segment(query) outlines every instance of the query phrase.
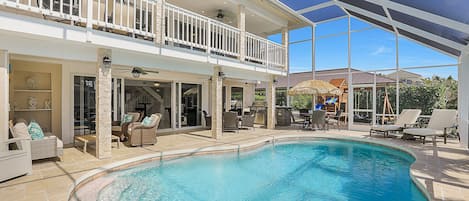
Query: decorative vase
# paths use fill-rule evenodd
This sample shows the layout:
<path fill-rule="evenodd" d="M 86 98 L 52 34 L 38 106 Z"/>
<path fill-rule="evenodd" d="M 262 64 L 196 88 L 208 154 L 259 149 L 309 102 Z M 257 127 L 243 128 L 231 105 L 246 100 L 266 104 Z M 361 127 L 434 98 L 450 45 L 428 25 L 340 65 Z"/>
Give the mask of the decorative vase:
<path fill-rule="evenodd" d="M 51 109 L 51 103 L 49 99 L 46 99 L 44 103 L 44 108 L 47 109 Z"/>
<path fill-rule="evenodd" d="M 36 109 L 37 107 L 37 99 L 35 97 L 31 96 L 28 98 L 28 103 L 29 109 Z"/>
<path fill-rule="evenodd" d="M 37 84 L 36 80 L 32 77 L 27 77 L 26 82 L 26 86 L 27 84 L 28 89 L 35 89 L 37 88 Z"/>

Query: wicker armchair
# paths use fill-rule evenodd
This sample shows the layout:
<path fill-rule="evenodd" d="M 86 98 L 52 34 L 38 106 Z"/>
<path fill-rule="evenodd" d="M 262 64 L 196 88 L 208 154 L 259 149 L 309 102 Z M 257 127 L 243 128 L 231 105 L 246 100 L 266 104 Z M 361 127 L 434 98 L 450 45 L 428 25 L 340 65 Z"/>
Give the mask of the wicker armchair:
<path fill-rule="evenodd" d="M 152 144 L 150 145 L 156 144 L 157 140 L 156 133 L 157 135 L 157 129 L 159 125 L 162 115 L 159 113 L 155 113 L 157 114 L 152 114 L 151 116 L 153 120 L 150 124 L 151 125 L 147 126 L 142 125 L 142 122 L 134 122 L 130 124 L 129 124 L 128 128 L 129 142 L 131 146 L 135 146 L 147 144 Z"/>
<path fill-rule="evenodd" d="M 44 138 L 42 139 L 30 140 L 30 142 L 31 160 L 35 160 L 48 158 L 57 157 L 62 160 L 63 152 L 63 142 L 58 138 L 50 133 L 44 133 Z M 10 120 L 9 127 L 10 127 L 10 131 L 14 136 L 13 124 Z"/>
<path fill-rule="evenodd" d="M 241 118 L 241 127 L 244 128 L 248 128 L 250 127 L 254 129 L 255 112 L 252 112 L 254 113 L 244 114 Z"/>
<path fill-rule="evenodd" d="M 124 136 L 128 136 L 127 130 L 128 132 L 128 127 L 131 123 L 141 121 L 143 115 L 141 113 L 137 112 L 130 112 L 126 114 L 128 114 L 133 116 L 131 122 L 123 123 L 121 125 L 121 121 L 116 121 L 112 122 L 112 134 L 116 136 L 119 136 L 121 139 L 122 140 Z"/>
<path fill-rule="evenodd" d="M 226 131 L 239 131 L 239 121 L 236 112 L 224 112 L 223 115 L 223 132 Z"/>
<path fill-rule="evenodd" d="M 0 166 L 2 169 L 0 172 L 0 182 L 23 175 L 28 175 L 32 173 L 32 166 L 30 145 L 28 144 L 32 141 L 29 139 L 13 138 L 0 143 L 0 146 L 5 146 L 0 149 Z M 5 147 L 12 143 L 16 143 L 19 149 L 20 150 L 8 150 L 8 147 L 4 152 Z"/>
<path fill-rule="evenodd" d="M 31 159 L 34 160 L 49 158 L 55 157 L 59 157 L 59 158 L 63 156 L 63 143 L 60 139 L 55 136 L 51 136 L 51 134 L 52 133 L 46 133 L 46 135 L 50 135 L 50 136 L 46 136 L 42 139 L 35 140 L 31 140 Z"/>

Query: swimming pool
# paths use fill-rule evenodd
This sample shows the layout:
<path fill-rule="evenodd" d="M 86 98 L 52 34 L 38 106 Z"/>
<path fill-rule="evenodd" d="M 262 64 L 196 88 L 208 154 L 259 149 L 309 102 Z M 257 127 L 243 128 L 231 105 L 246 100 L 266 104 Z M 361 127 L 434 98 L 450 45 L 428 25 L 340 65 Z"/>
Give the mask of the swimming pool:
<path fill-rule="evenodd" d="M 415 159 L 409 154 L 396 150 L 380 146 L 357 142 L 336 140 L 317 140 L 313 141 L 268 145 L 254 151 L 214 155 L 195 156 L 178 159 L 152 162 L 126 170 L 112 173 L 101 178 L 113 181 L 99 191 L 98 200 L 273 200 L 393 200 L 427 200 L 423 194 L 410 178 L 409 167 Z"/>

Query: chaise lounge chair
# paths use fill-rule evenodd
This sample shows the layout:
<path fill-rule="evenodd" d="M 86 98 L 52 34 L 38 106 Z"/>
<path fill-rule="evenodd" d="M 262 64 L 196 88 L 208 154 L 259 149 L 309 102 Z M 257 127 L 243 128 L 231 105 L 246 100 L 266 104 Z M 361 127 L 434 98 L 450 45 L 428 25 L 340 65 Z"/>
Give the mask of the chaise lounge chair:
<path fill-rule="evenodd" d="M 404 129 L 403 131 L 404 135 L 419 136 L 424 145 L 427 137 L 433 137 L 433 142 L 436 143 L 436 136 L 444 136 L 444 142 L 446 145 L 446 140 L 449 129 L 455 128 L 457 120 L 457 111 L 448 109 L 435 109 L 432 113 L 429 123 L 427 128 L 416 128 Z"/>
<path fill-rule="evenodd" d="M 385 125 L 373 126 L 370 130 L 370 136 L 374 133 L 383 133 L 384 137 L 385 137 L 389 136 L 389 132 L 394 131 L 403 131 L 403 129 L 407 128 L 410 126 L 415 125 L 416 122 L 422 110 L 418 109 L 404 109 L 401 113 L 396 121 L 393 125 Z"/>

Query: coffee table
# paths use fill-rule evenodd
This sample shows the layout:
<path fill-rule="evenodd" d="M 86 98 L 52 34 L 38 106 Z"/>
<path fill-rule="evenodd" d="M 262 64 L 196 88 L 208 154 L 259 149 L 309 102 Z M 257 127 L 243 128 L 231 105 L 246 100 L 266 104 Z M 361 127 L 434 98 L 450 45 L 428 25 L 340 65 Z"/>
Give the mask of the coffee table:
<path fill-rule="evenodd" d="M 83 143 L 83 152 L 86 153 L 88 143 L 96 142 L 96 135 L 81 135 L 79 136 L 75 136 L 74 142 L 78 141 L 79 142 Z M 120 138 L 117 136 L 111 135 L 111 141 L 116 141 L 117 145 L 117 148 L 121 149 L 120 148 Z"/>

